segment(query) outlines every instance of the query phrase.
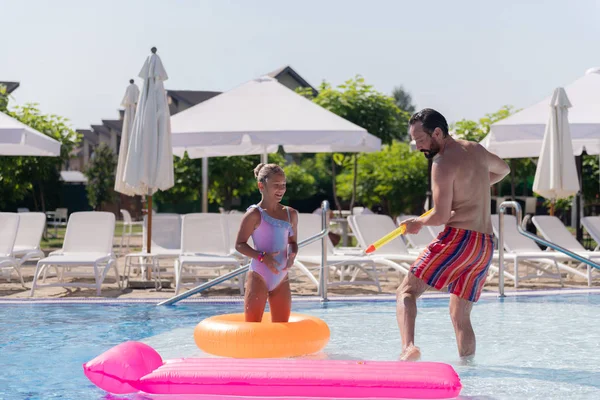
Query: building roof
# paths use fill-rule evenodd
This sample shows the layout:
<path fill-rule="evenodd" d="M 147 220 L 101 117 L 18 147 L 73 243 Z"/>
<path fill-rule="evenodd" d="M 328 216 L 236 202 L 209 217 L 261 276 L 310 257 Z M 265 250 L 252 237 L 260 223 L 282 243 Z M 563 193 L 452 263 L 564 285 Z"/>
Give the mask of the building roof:
<path fill-rule="evenodd" d="M 186 104 L 190 107 L 194 106 L 216 96 L 222 93 L 221 92 L 211 91 L 204 91 L 182 90 L 167 90 L 167 95 L 177 103 L 181 103 L 182 102 Z M 176 113 L 180 108 L 175 104 L 170 104 L 170 114 L 172 115 Z"/>
<path fill-rule="evenodd" d="M 20 86 L 20 83 L 18 82 L 4 81 L 0 81 L 0 85 L 2 85 L 6 87 L 7 93 L 11 93 L 15 90 Z"/>
<path fill-rule="evenodd" d="M 114 130 L 120 134 L 122 130 L 123 126 L 123 121 L 121 120 L 107 120 L 103 119 L 102 121 L 103 125 L 110 129 Z"/>
<path fill-rule="evenodd" d="M 102 125 L 91 125 L 92 130 L 99 135 L 103 135 L 109 137 L 110 137 L 110 132 L 106 126 Z"/>
<path fill-rule="evenodd" d="M 98 136 L 99 135 L 90 129 L 78 129 L 75 131 L 82 135 L 85 140 L 87 140 L 94 145 L 97 145 L 99 141 Z"/>
<path fill-rule="evenodd" d="M 220 94 L 222 92 L 210 91 L 204 91 L 182 90 L 167 90 L 167 94 L 172 97 L 178 100 L 178 101 L 182 101 L 190 105 L 195 105 L 207 100 Z"/>
<path fill-rule="evenodd" d="M 315 96 L 318 94 L 318 91 L 296 72 L 291 66 L 287 65 L 277 69 L 267 74 L 269 76 L 273 78 L 278 79 L 284 75 L 288 75 L 298 82 L 299 86 L 312 89 Z"/>
<path fill-rule="evenodd" d="M 180 110 L 179 103 L 185 103 L 188 107 L 183 108 L 188 108 L 194 106 L 221 94 L 223 92 L 213 91 L 179 90 L 167 90 L 167 94 L 173 101 L 169 106 L 171 116 Z M 119 111 L 121 119 L 117 120 L 102 120 L 102 125 L 91 125 L 92 130 L 82 129 L 77 131 L 83 134 L 85 138 L 94 144 L 98 144 L 99 140 L 98 135 L 110 136 L 110 129 L 115 130 L 118 134 L 122 133 L 124 110 L 120 109 Z M 278 80 L 286 75 L 290 77 L 302 87 L 311 88 L 315 97 L 319 92 L 313 87 L 290 66 L 286 65 L 267 74 L 269 76 Z M 19 86 L 17 82 L 15 88 Z"/>

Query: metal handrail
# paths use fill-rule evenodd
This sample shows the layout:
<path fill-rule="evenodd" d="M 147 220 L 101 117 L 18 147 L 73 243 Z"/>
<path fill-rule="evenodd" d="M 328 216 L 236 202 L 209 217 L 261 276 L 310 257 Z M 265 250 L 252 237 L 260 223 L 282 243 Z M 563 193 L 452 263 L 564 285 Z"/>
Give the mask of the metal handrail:
<path fill-rule="evenodd" d="M 319 293 L 321 294 L 322 300 L 327 301 L 327 291 L 326 276 L 323 261 L 324 260 L 326 264 L 327 238 L 329 231 L 328 217 L 329 205 L 328 201 L 323 201 L 322 206 L 322 231 L 298 243 L 299 248 L 306 246 L 320 239 L 324 242 L 323 246 L 324 258 L 322 257 L 321 274 L 319 284 Z M 237 276 L 247 272 L 250 266 L 250 263 L 226 274 L 204 283 L 186 292 L 180 294 L 158 303 L 157 306 L 166 305 L 172 305 L 179 301 L 210 288 Z"/>
<path fill-rule="evenodd" d="M 580 262 L 595 268 L 600 269 L 600 265 L 594 262 L 568 250 L 554 243 L 548 241 L 523 229 L 521 225 L 522 215 L 522 210 L 520 204 L 514 201 L 507 201 L 502 203 L 501 204 L 499 210 L 499 243 L 498 247 L 499 257 L 499 295 L 504 298 L 504 216 L 507 208 L 512 208 L 516 210 L 517 225 L 517 229 L 519 233 L 541 244 L 564 254 Z"/>
<path fill-rule="evenodd" d="M 329 240 L 329 238 L 327 234 L 329 230 L 329 205 L 328 201 L 323 201 L 321 209 L 322 213 L 322 226 L 321 224 L 322 232 L 326 232 L 322 237 L 321 260 L 319 282 L 319 293 L 321 297 L 321 301 L 327 301 L 327 282 L 328 274 L 326 270 L 327 262 L 327 247 Z"/>

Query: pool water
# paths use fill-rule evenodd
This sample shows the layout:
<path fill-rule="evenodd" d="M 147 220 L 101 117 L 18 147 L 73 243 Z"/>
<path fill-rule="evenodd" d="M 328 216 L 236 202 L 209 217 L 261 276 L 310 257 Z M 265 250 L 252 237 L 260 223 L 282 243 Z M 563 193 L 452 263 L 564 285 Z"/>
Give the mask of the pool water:
<path fill-rule="evenodd" d="M 555 296 L 521 296 L 502 299 L 484 298 L 473 309 L 473 321 L 477 337 L 477 353 L 474 362 L 468 365 L 461 364 L 457 353 L 454 333 L 447 310 L 447 298 L 425 299 L 419 301 L 416 341 L 421 348 L 424 361 L 439 361 L 452 364 L 460 375 L 463 384 L 462 399 L 599 399 L 600 393 L 600 294 L 576 294 Z M 243 311 L 241 304 L 186 303 L 171 307 L 157 307 L 152 304 L 0 304 L 0 399 L 151 399 L 151 396 L 112 396 L 97 388 L 83 375 L 82 364 L 115 345 L 127 340 L 143 341 L 156 349 L 164 359 L 179 357 L 207 357 L 193 343 L 193 328 L 203 318 L 217 314 Z M 400 352 L 400 338 L 395 316 L 395 303 L 391 301 L 369 301 L 365 302 L 294 303 L 294 311 L 311 314 L 324 319 L 331 329 L 331 342 L 316 358 L 375 360 L 396 360 Z"/>

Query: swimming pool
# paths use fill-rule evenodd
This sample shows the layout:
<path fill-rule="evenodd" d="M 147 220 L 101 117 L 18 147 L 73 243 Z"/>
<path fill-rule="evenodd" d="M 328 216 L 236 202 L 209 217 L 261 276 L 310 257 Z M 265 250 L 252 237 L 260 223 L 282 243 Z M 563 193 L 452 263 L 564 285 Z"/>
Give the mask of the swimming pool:
<path fill-rule="evenodd" d="M 508 297 L 504 299 L 484 298 L 474 308 L 473 319 L 478 339 L 477 357 L 472 365 L 459 365 L 454 335 L 447 310 L 448 298 L 420 299 L 417 327 L 417 344 L 421 346 L 424 359 L 452 363 L 463 381 L 462 399 L 600 399 L 600 294 L 586 294 Z M 164 359 L 177 357 L 206 356 L 194 345 L 192 333 L 195 324 L 205 317 L 217 314 L 242 311 L 242 304 L 185 303 L 172 307 L 156 307 L 152 304 L 0 304 L 0 399 L 102 399 L 141 398 L 141 396 L 111 396 L 96 387 L 83 376 L 82 364 L 115 345 L 127 340 L 140 340 L 154 347 Z M 395 303 L 391 301 L 347 302 L 326 303 L 296 302 L 293 310 L 318 316 L 330 324 L 331 341 L 319 357 L 342 359 L 397 360 L 400 348 L 400 340 L 395 318 Z"/>

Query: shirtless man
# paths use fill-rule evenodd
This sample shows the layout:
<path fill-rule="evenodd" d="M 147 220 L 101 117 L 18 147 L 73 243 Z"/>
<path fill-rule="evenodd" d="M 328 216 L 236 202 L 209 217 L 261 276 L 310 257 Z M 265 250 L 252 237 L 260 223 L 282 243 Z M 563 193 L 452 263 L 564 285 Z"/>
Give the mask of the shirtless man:
<path fill-rule="evenodd" d="M 424 225 L 446 225 L 442 233 L 418 257 L 397 291 L 397 318 L 402 338 L 401 360 L 414 361 L 420 359 L 420 349 L 414 345 L 415 323 L 417 311 L 416 300 L 429 286 L 439 290 L 447 286 L 450 293 L 450 315 L 455 331 L 459 355 L 464 359 L 470 359 L 475 353 L 476 341 L 470 318 L 473 303 L 478 301 L 492 258 L 494 248 L 491 215 L 490 186 L 502 180 L 511 171 L 504 161 L 475 142 L 454 139 L 449 135 L 447 122 L 439 112 L 431 109 L 423 109 L 412 116 L 409 122 L 411 138 L 415 140 L 417 148 L 428 158 L 433 160 L 431 173 L 434 210 L 429 216 L 405 220 L 407 234 L 417 234 Z"/>

